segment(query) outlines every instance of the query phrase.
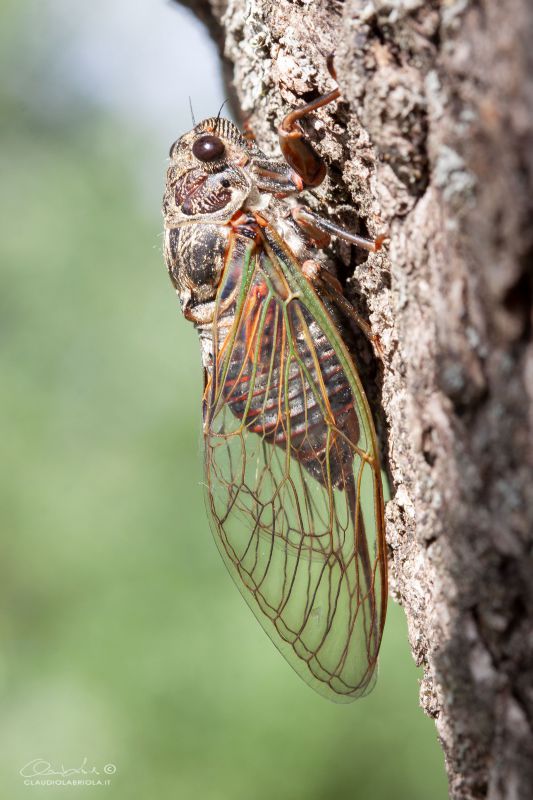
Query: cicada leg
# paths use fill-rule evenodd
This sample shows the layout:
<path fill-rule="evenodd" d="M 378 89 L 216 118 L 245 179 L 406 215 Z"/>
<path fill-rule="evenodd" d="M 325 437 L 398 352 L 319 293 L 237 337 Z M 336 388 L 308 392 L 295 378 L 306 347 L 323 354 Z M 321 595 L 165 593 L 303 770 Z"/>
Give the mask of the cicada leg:
<path fill-rule="evenodd" d="M 309 259 L 302 263 L 302 271 L 304 275 L 320 294 L 329 298 L 347 318 L 357 325 L 374 347 L 381 360 L 384 355 L 379 335 L 375 334 L 369 324 L 357 311 L 344 295 L 341 284 L 320 262 Z"/>
<path fill-rule="evenodd" d="M 341 227 L 318 215 L 303 206 L 297 206 L 292 209 L 292 216 L 296 223 L 316 242 L 320 243 L 325 240 L 327 245 L 329 242 L 329 236 L 334 235 L 343 240 L 349 243 L 371 252 L 376 252 L 381 249 L 382 244 L 389 237 L 385 234 L 381 234 L 374 239 L 369 239 L 352 233 Z M 327 236 L 327 241 L 323 238 Z"/>
<path fill-rule="evenodd" d="M 338 87 L 285 116 L 278 129 L 280 146 L 285 160 L 301 178 L 305 187 L 316 187 L 324 180 L 326 173 L 326 165 L 306 138 L 299 121 L 308 114 L 338 99 L 340 95 L 340 91 Z M 333 78 L 336 79 L 331 55 L 328 59 L 328 69 Z"/>

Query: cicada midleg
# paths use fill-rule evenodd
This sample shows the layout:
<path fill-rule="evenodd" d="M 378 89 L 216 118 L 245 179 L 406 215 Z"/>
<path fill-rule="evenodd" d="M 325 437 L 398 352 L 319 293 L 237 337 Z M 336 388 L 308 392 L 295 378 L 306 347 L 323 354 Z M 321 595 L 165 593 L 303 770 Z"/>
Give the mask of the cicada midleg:
<path fill-rule="evenodd" d="M 338 97 L 338 89 L 286 117 L 279 130 L 284 159 L 270 159 L 229 121 L 218 117 L 204 120 L 172 145 L 164 199 L 166 262 L 185 315 L 199 330 L 205 379 L 203 423 L 207 504 L 215 539 L 229 571 L 266 632 L 300 676 L 320 694 L 344 703 L 371 690 L 385 617 L 387 593 L 383 498 L 378 448 L 372 417 L 353 359 L 341 335 L 341 316 L 351 309 L 321 252 L 331 233 L 373 250 L 380 244 L 352 235 L 295 203 L 295 193 L 321 183 L 325 167 L 297 126 L 299 118 Z"/>

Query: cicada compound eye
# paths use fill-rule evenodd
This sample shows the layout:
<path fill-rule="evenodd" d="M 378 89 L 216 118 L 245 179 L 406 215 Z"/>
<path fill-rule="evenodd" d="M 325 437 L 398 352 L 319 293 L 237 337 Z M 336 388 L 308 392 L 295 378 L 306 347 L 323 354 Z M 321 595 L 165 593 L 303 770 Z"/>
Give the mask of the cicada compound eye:
<path fill-rule="evenodd" d="M 197 139 L 193 144 L 192 151 L 194 156 L 201 161 L 206 162 L 210 162 L 218 159 L 222 157 L 225 151 L 225 146 L 223 142 L 219 137 L 210 134 L 206 134 Z"/>

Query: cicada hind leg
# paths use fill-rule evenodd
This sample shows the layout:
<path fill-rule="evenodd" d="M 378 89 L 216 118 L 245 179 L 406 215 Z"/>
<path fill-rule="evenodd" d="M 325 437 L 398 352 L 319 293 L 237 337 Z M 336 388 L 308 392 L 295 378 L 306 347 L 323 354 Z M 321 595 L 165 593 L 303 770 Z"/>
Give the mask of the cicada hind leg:
<path fill-rule="evenodd" d="M 341 284 L 324 266 L 321 262 L 308 259 L 301 264 L 303 274 L 319 293 L 332 301 L 341 313 L 361 330 L 374 347 L 379 358 L 383 359 L 384 355 L 379 335 L 374 333 L 370 325 L 358 312 L 344 295 Z"/>
<path fill-rule="evenodd" d="M 323 263 L 309 259 L 302 264 L 302 272 L 319 293 L 328 297 L 344 315 L 360 329 L 373 345 L 379 357 L 383 359 L 383 352 L 379 336 L 373 333 L 370 325 L 361 316 L 344 295 L 340 282 L 325 268 Z M 380 235 L 374 239 L 370 239 L 351 233 L 321 217 L 303 206 L 296 206 L 292 211 L 292 216 L 295 221 L 312 241 L 322 248 L 328 246 L 331 234 L 370 252 L 377 252 L 388 237 L 384 234 Z"/>

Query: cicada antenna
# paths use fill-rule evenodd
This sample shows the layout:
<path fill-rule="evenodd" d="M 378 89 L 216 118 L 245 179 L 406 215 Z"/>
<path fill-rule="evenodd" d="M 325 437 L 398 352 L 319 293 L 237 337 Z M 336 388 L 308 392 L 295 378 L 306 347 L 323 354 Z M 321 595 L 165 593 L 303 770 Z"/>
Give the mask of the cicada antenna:
<path fill-rule="evenodd" d="M 219 120 L 221 112 L 225 104 L 228 103 L 229 99 L 230 98 L 226 98 L 221 105 L 216 117 L 217 121 Z"/>
<path fill-rule="evenodd" d="M 193 126 L 194 128 L 196 125 L 192 103 L 191 97 L 189 95 L 189 103 L 192 120 Z"/>

